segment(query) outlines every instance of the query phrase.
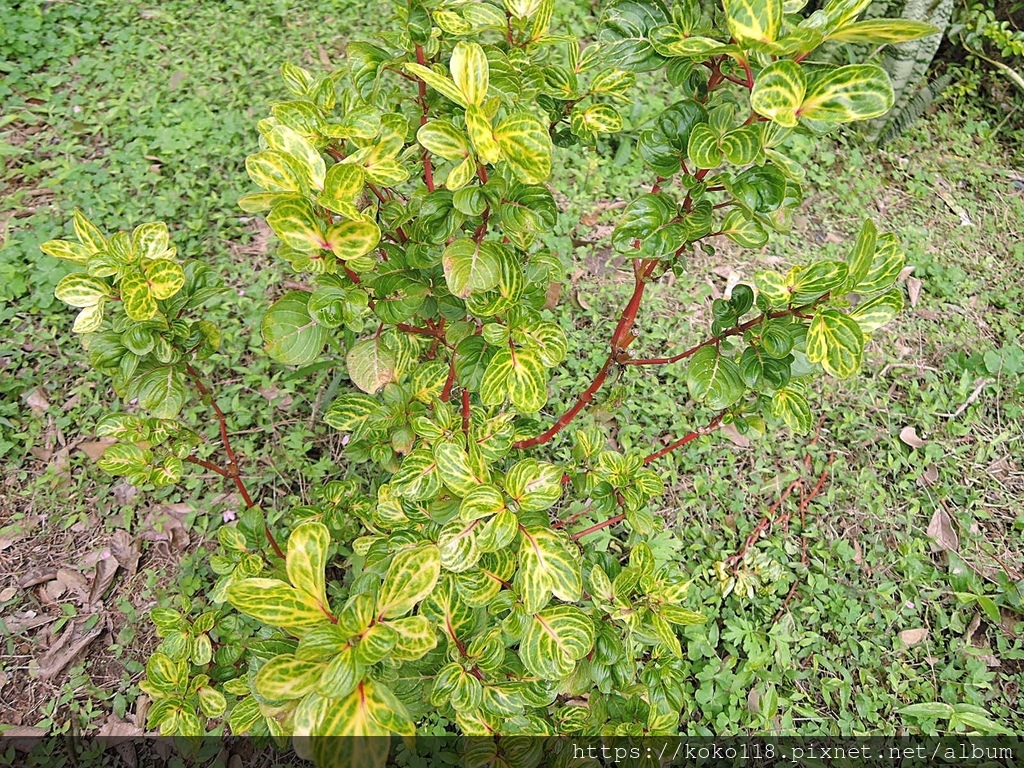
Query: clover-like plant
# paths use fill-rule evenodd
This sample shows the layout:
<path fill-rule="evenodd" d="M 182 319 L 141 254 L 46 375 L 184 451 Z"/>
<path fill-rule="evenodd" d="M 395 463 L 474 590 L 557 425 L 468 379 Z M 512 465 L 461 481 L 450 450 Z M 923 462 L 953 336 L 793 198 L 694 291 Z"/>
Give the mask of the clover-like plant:
<path fill-rule="evenodd" d="M 794 134 L 821 136 L 842 123 L 878 117 L 893 104 L 885 71 L 872 64 L 824 65 L 809 58 L 823 43 L 893 43 L 927 34 L 931 27 L 901 20 L 856 21 L 869 0 L 833 0 L 804 17 L 801 0 L 726 0 L 724 7 L 696 0 L 619 0 L 605 6 L 599 39 L 586 41 L 551 25 L 554 0 L 396 2 L 400 31 L 348 46 L 344 66 L 320 77 L 287 63 L 281 70 L 289 96 L 258 124 L 261 145 L 245 166 L 259 190 L 239 200 L 245 211 L 263 213 L 280 241 L 279 255 L 311 288 L 289 291 L 269 307 L 261 326 L 266 352 L 284 365 L 303 366 L 323 361 L 345 370 L 353 386 L 332 402 L 323 421 L 347 435 L 346 462 L 307 507 L 263 510 L 231 447 L 227 421 L 197 365 L 217 347 L 220 334 L 201 309 L 216 287 L 205 264 L 178 262 L 162 223 L 107 237 L 77 214 L 78 242 L 50 241 L 43 250 L 85 267 L 61 281 L 56 295 L 75 307 L 91 362 L 135 408 L 103 418 L 99 431 L 117 438 L 100 467 L 142 486 L 174 483 L 190 463 L 232 481 L 249 507 L 235 526 L 222 526 L 211 566 L 220 579 L 200 612 L 153 611 L 164 642 L 148 664 L 149 722 L 164 733 L 202 736 L 224 717 L 232 732 L 296 738 L 296 747 L 322 764 L 380 764 L 388 742 L 315 737 L 413 735 L 428 713 L 441 713 L 467 735 L 672 734 L 680 727 L 682 643 L 705 618 L 687 602 L 687 576 L 657 559 L 645 540 L 660 527 L 651 505 L 663 490 L 657 460 L 726 423 L 747 434 L 783 426 L 802 433 L 813 425 L 807 385 L 819 373 L 847 379 L 860 368 L 865 342 L 903 307 L 895 282 L 905 262 L 897 240 L 866 221 L 846 260 L 801 263 L 784 272 L 765 270 L 713 303 L 710 334 L 701 342 L 648 359 L 631 353 L 644 294 L 716 237 L 757 249 L 801 202 L 803 171 L 788 149 Z M 611 133 L 629 140 L 650 171 L 650 188 L 627 203 L 611 236 L 612 247 L 632 265 L 633 287 L 592 380 L 563 413 L 550 413 L 548 375 L 575 351 L 545 304 L 550 283 L 562 280 L 566 256 L 542 245 L 561 213 L 546 183 L 563 148 L 592 146 Z M 599 428 L 571 426 L 614 372 L 632 378 L 671 364 L 684 366 L 694 428 L 651 453 L 613 451 Z M 214 409 L 222 444 L 219 460 L 203 434 L 176 420 L 191 390 Z M 619 109 L 653 84 L 672 93 L 670 105 L 635 131 Z M 615 545 L 603 553 L 584 547 L 588 535 L 611 528 Z"/>

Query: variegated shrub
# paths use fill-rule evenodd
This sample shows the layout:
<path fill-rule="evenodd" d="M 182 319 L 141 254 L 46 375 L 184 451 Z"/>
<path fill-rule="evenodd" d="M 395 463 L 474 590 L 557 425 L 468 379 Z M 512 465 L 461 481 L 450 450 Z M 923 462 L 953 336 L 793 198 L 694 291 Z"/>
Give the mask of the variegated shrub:
<path fill-rule="evenodd" d="M 285 365 L 325 363 L 346 371 L 352 385 L 332 402 L 323 420 L 347 435 L 346 462 L 312 505 L 289 510 L 261 510 L 231 447 L 224 415 L 196 366 L 219 344 L 219 332 L 202 315 L 202 304 L 216 289 L 206 266 L 179 262 L 162 223 L 106 237 L 80 215 L 74 219 L 78 242 L 50 241 L 43 250 L 85 268 L 62 281 L 56 295 L 81 311 L 76 322 L 93 363 L 136 408 L 104 418 L 100 432 L 117 438 L 100 465 L 139 486 L 173 484 L 190 464 L 233 481 L 249 508 L 236 525 L 222 527 L 212 568 L 220 578 L 202 612 L 153 611 L 163 643 L 148 665 L 149 723 L 163 732 L 194 737 L 218 728 L 276 737 L 413 735 L 427 713 L 441 713 L 466 734 L 671 734 L 680 725 L 680 659 L 685 641 L 705 619 L 687 600 L 687 577 L 657 559 L 644 540 L 657 529 L 658 459 L 726 423 L 747 434 L 779 426 L 803 433 L 813 424 L 806 382 L 821 373 L 845 379 L 858 372 L 866 340 L 901 310 L 902 296 L 894 284 L 905 262 L 897 240 L 866 221 L 845 261 L 818 261 L 781 272 L 765 270 L 714 304 L 710 336 L 692 347 L 649 359 L 630 354 L 644 295 L 701 244 L 722 236 L 749 248 L 761 247 L 801 201 L 803 170 L 790 154 L 791 138 L 882 115 L 893 103 L 884 70 L 870 63 L 837 67 L 813 63 L 813 52 L 826 41 L 889 44 L 928 34 L 930 27 L 906 21 L 856 21 L 868 0 L 832 0 L 805 17 L 800 0 L 726 0 L 724 8 L 694 0 L 623 0 L 606 4 L 599 38 L 585 41 L 552 24 L 553 0 L 412 0 L 397 3 L 400 31 L 370 42 L 351 42 L 342 69 L 318 76 L 292 65 L 282 68 L 287 95 L 259 125 L 260 147 L 246 162 L 258 190 L 239 201 L 245 211 L 263 213 L 280 242 L 279 255 L 312 287 L 287 292 L 267 310 L 261 328 L 267 354 Z M 634 271 L 634 287 L 591 382 L 560 415 L 549 408 L 549 373 L 572 353 L 564 330 L 544 308 L 549 285 L 560 280 L 567 255 L 543 247 L 560 214 L 547 183 L 563 147 L 593 145 L 606 134 L 623 134 L 650 169 L 650 189 L 627 204 L 610 241 Z M 601 430 L 572 424 L 614 372 L 633 377 L 660 365 L 684 365 L 695 427 L 650 455 L 611 451 Z M 296 738 L 296 747 L 325 764 L 380 764 L 387 741 Z M 637 132 L 619 110 L 640 88 L 667 82 L 674 102 Z M 224 457 L 218 460 L 205 438 L 175 419 L 191 392 L 210 405 L 219 423 Z M 616 544 L 602 553 L 585 547 L 588 535 L 610 528 Z"/>

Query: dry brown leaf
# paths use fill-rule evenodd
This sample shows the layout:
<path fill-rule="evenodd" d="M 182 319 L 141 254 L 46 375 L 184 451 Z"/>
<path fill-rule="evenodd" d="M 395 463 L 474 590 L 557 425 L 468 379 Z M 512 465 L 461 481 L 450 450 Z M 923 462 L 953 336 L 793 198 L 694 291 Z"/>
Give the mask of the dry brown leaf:
<path fill-rule="evenodd" d="M 5 618 L 4 622 L 8 632 L 13 635 L 41 626 L 54 621 L 58 618 L 47 614 L 41 615 L 37 615 L 35 611 L 28 611 L 20 614 L 16 614 L 13 618 Z"/>
<path fill-rule="evenodd" d="M 81 599 L 83 606 L 88 599 L 90 589 L 88 580 L 78 571 L 68 568 L 62 568 L 57 571 L 56 580 L 66 589 L 75 593 Z"/>
<path fill-rule="evenodd" d="M 929 486 L 933 485 L 938 480 L 939 472 L 937 465 L 931 463 L 924 471 L 919 478 L 919 482 L 924 485 Z"/>
<path fill-rule="evenodd" d="M 99 622 L 89 630 L 84 629 L 85 620 L 79 620 L 69 624 L 65 630 L 49 649 L 38 661 L 36 665 L 38 677 L 43 680 L 51 680 L 61 673 L 78 655 L 84 649 L 103 632 L 104 626 Z"/>
<path fill-rule="evenodd" d="M 916 429 L 912 426 L 906 426 L 901 431 L 898 438 L 904 443 L 909 446 L 916 449 L 925 445 L 926 441 L 921 439 L 917 434 Z"/>
<path fill-rule="evenodd" d="M 907 281 L 907 288 L 908 298 L 912 308 L 916 308 L 919 298 L 922 286 L 922 282 L 920 279 L 913 277 L 909 277 Z"/>
<path fill-rule="evenodd" d="M 749 448 L 751 444 L 751 440 L 737 431 L 735 425 L 730 423 L 721 427 L 719 431 L 731 442 L 739 448 Z"/>
<path fill-rule="evenodd" d="M 3 733 L 3 743 L 5 747 L 9 746 L 14 748 L 15 751 L 26 753 L 30 752 L 38 746 L 38 740 L 47 735 L 47 730 L 35 727 L 18 725 L 10 728 L 4 728 Z"/>
<path fill-rule="evenodd" d="M 100 602 L 103 596 L 113 582 L 119 566 L 118 559 L 109 553 L 108 556 L 100 559 L 97 563 L 88 601 L 88 607 L 93 610 Z"/>
<path fill-rule="evenodd" d="M 18 588 L 14 586 L 10 586 L 0 591 L 0 603 L 5 603 L 10 600 L 19 592 Z"/>
<path fill-rule="evenodd" d="M 176 504 L 164 504 L 155 506 L 146 515 L 138 537 L 142 540 L 161 542 L 165 542 L 174 550 L 183 550 L 189 545 L 190 539 L 182 521 L 190 511 L 189 505 L 181 502 Z"/>
<path fill-rule="evenodd" d="M 52 580 L 43 585 L 40 596 L 44 603 L 55 605 L 67 590 L 67 587 L 63 584 L 56 580 Z"/>
<path fill-rule="evenodd" d="M 51 405 L 46 397 L 45 391 L 42 387 L 38 387 L 23 394 L 22 398 L 32 411 L 32 415 L 37 417 L 43 415 Z"/>
<path fill-rule="evenodd" d="M 557 305 L 561 294 L 562 284 L 555 282 L 550 282 L 546 294 L 544 309 L 549 310 L 553 310 Z"/>
<path fill-rule="evenodd" d="M 95 462 L 99 460 L 107 448 L 118 441 L 112 437 L 102 437 L 92 441 L 84 441 L 78 444 L 77 448 L 88 456 L 91 461 Z"/>
<path fill-rule="evenodd" d="M 933 551 L 958 551 L 959 545 L 958 536 L 952 525 L 950 515 L 942 507 L 936 509 L 927 528 L 926 535 L 933 540 L 931 547 Z"/>
<path fill-rule="evenodd" d="M 918 644 L 925 640 L 928 635 L 928 630 L 925 628 L 918 628 L 901 631 L 898 636 L 901 641 L 908 646 L 913 646 Z"/>
<path fill-rule="evenodd" d="M 138 494 L 138 489 L 134 486 L 126 482 L 122 482 L 113 487 L 113 495 L 116 502 L 122 506 L 129 504 Z"/>
<path fill-rule="evenodd" d="M 35 568 L 27 571 L 17 580 L 17 586 L 23 589 L 27 589 L 52 580 L 56 577 L 56 570 L 49 568 Z"/>
<path fill-rule="evenodd" d="M 131 578 L 137 572 L 140 555 L 140 546 L 127 531 L 122 529 L 114 532 L 110 541 L 110 551 L 120 565 L 125 569 L 127 578 Z"/>
<path fill-rule="evenodd" d="M 134 743 L 128 740 L 146 735 L 144 730 L 131 723 L 126 722 L 111 714 L 103 725 L 98 729 L 97 736 L 99 741 L 107 748 L 113 746 L 124 764 L 129 768 L 138 768 L 138 757 Z"/>

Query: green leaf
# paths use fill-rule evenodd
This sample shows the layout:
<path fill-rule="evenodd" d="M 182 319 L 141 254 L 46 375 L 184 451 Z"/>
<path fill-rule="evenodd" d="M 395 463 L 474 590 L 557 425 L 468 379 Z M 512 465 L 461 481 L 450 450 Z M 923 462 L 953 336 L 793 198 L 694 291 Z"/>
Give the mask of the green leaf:
<path fill-rule="evenodd" d="M 298 132 L 282 124 L 274 125 L 265 135 L 265 139 L 270 147 L 290 156 L 295 162 L 297 168 L 301 169 L 308 187 L 319 190 L 323 190 L 326 172 L 326 163 L 313 144 L 304 136 Z"/>
<path fill-rule="evenodd" d="M 267 222 L 277 236 L 286 246 L 303 253 L 315 252 L 328 247 L 324 237 L 322 220 L 318 218 L 310 203 L 303 199 L 286 199 L 277 203 L 267 217 Z"/>
<path fill-rule="evenodd" d="M 790 60 L 778 60 L 762 70 L 757 76 L 750 97 L 751 107 L 754 111 L 780 125 L 787 127 L 795 127 L 798 123 L 797 115 L 805 98 L 807 86 L 803 70 L 800 65 Z"/>
<path fill-rule="evenodd" d="M 343 221 L 330 227 L 325 236 L 326 243 L 338 258 L 347 261 L 366 255 L 376 247 L 380 240 L 381 232 L 376 222 L 368 219 Z"/>
<path fill-rule="evenodd" d="M 312 740 L 314 761 L 318 765 L 343 766 L 354 768 L 384 768 L 390 748 L 390 740 L 373 737 L 391 736 L 390 730 L 381 724 L 378 718 L 387 720 L 387 714 L 379 712 L 380 705 L 368 695 L 371 685 L 370 681 L 360 681 L 353 692 L 345 699 L 331 701 L 319 725 L 317 737 Z"/>
<path fill-rule="evenodd" d="M 200 709 L 205 716 L 211 718 L 217 718 L 222 716 L 226 712 L 227 704 L 225 697 L 218 691 L 208 686 L 204 686 L 198 690 Z"/>
<path fill-rule="evenodd" d="M 477 166 L 475 158 L 470 154 L 460 163 L 449 171 L 448 175 L 445 180 L 444 185 L 447 189 L 454 191 L 460 189 L 470 182 L 477 172 Z"/>
<path fill-rule="evenodd" d="M 671 20 L 664 3 L 659 0 L 640 1 L 636 0 L 616 0 L 605 6 L 601 19 L 602 28 L 600 38 L 603 56 L 611 63 L 623 69 L 635 72 L 651 71 L 663 65 L 664 59 L 656 50 L 651 41 L 652 32 L 657 28 L 667 25 Z"/>
<path fill-rule="evenodd" d="M 514 351 L 508 348 L 501 348 L 492 358 L 487 367 L 480 385 L 481 400 L 486 405 L 500 405 L 507 399 L 511 400 L 514 407 L 522 413 L 534 413 L 540 410 L 547 401 L 547 372 L 535 351 L 523 348 Z"/>
<path fill-rule="evenodd" d="M 499 123 L 494 132 L 494 137 L 502 151 L 502 155 L 519 181 L 529 184 L 538 184 L 547 180 L 551 173 L 552 142 L 546 126 L 530 113 L 521 112 L 511 114 Z"/>
<path fill-rule="evenodd" d="M 385 658 L 395 646 L 397 637 L 394 629 L 384 623 L 375 623 L 362 634 L 356 647 L 355 660 L 366 667 L 377 663 Z"/>
<path fill-rule="evenodd" d="M 772 306 L 776 306 L 788 304 L 790 296 L 790 285 L 785 275 L 769 270 L 764 270 L 755 273 L 755 285 L 759 293 L 770 301 Z"/>
<path fill-rule="evenodd" d="M 47 254 L 56 258 L 83 265 L 87 263 L 91 255 L 90 250 L 82 245 L 62 240 L 51 240 L 45 242 L 40 245 L 40 250 Z"/>
<path fill-rule="evenodd" d="M 164 259 L 159 259 L 149 264 L 144 270 L 146 279 L 149 285 L 149 289 L 155 299 L 160 300 L 169 299 L 180 291 L 184 285 L 186 280 L 184 270 L 178 263 Z"/>
<path fill-rule="evenodd" d="M 369 417 L 378 411 L 380 404 L 376 399 L 368 395 L 359 393 L 349 393 L 339 397 L 333 402 L 324 415 L 323 420 L 330 426 L 340 431 L 352 433 L 358 432 Z"/>
<path fill-rule="evenodd" d="M 318 603 L 326 608 L 328 604 L 326 593 L 325 572 L 327 553 L 331 540 L 330 532 L 326 526 L 318 522 L 307 522 L 296 527 L 288 538 L 286 561 L 286 570 L 289 580 L 295 588 L 315 599 Z"/>
<path fill-rule="evenodd" d="M 328 618 L 316 599 L 277 579 L 254 578 L 237 581 L 227 587 L 227 601 L 239 611 L 265 624 L 283 629 L 300 637 L 310 630 L 327 622 Z"/>
<path fill-rule="evenodd" d="M 395 380 L 396 359 L 393 353 L 383 345 L 379 337 L 374 337 L 356 342 L 351 348 L 346 356 L 347 371 L 350 379 L 361 390 L 370 394 L 375 394 L 388 383 Z"/>
<path fill-rule="evenodd" d="M 403 461 L 399 471 L 391 477 L 391 486 L 396 495 L 414 501 L 436 498 L 441 491 L 442 484 L 435 460 L 430 450 L 423 448 L 412 451 Z"/>
<path fill-rule="evenodd" d="M 55 289 L 55 297 L 73 307 L 85 308 L 94 306 L 101 303 L 111 295 L 111 289 L 103 280 L 81 273 L 73 273 L 62 278 Z"/>
<path fill-rule="evenodd" d="M 903 707 L 897 711 L 901 714 L 917 718 L 938 719 L 946 719 L 952 717 L 955 712 L 953 706 L 945 703 L 937 702 L 916 704 Z"/>
<path fill-rule="evenodd" d="M 451 79 L 424 66 L 410 62 L 403 65 L 408 73 L 421 80 L 427 85 L 464 108 L 470 105 L 461 90 Z"/>
<path fill-rule="evenodd" d="M 939 33 L 942 31 L 929 23 L 908 19 L 872 19 L 848 24 L 836 30 L 828 36 L 832 39 L 850 43 L 873 44 L 891 44 L 904 42 Z"/>
<path fill-rule="evenodd" d="M 136 227 L 132 234 L 131 249 L 136 259 L 148 260 L 165 259 L 173 258 L 175 251 L 170 245 L 168 226 L 163 222 L 149 222 Z"/>
<path fill-rule="evenodd" d="M 286 294 L 269 308 L 262 322 L 262 333 L 264 340 L 264 348 L 273 359 L 286 365 L 306 365 L 315 361 L 327 340 L 328 330 L 316 322 L 308 312 L 309 293 L 302 291 L 293 291 Z"/>
<path fill-rule="evenodd" d="M 268 149 L 247 157 L 245 163 L 248 174 L 255 184 L 268 192 L 278 193 L 283 192 L 293 192 L 305 195 L 309 190 L 309 178 L 301 164 L 290 155 L 276 149 Z"/>
<path fill-rule="evenodd" d="M 806 353 L 809 361 L 821 363 L 826 370 L 839 378 L 848 378 L 859 369 L 863 355 L 864 337 L 856 320 L 837 310 L 825 310 L 816 314 L 809 327 L 806 342 Z"/>
<path fill-rule="evenodd" d="M 586 130 L 598 133 L 615 133 L 622 129 L 623 122 L 620 113 L 610 104 L 598 103 L 581 110 L 574 110 L 573 115 L 574 120 L 579 113 L 579 121 Z"/>
<path fill-rule="evenodd" d="M 902 291 L 895 289 L 857 305 L 848 315 L 855 320 L 864 334 L 869 334 L 891 321 L 903 309 L 904 301 Z"/>
<path fill-rule="evenodd" d="M 325 179 L 324 190 L 317 198 L 318 203 L 332 211 L 346 215 L 352 212 L 355 203 L 364 188 L 364 171 L 362 167 L 353 163 L 337 163 L 327 171 Z"/>
<path fill-rule="evenodd" d="M 756 219 L 750 217 L 744 210 L 736 208 L 730 211 L 723 222 L 721 228 L 721 232 L 735 242 L 744 247 L 751 248 L 761 247 L 768 242 L 768 233 Z"/>
<path fill-rule="evenodd" d="M 835 69 L 813 78 L 808 85 L 806 97 L 799 111 L 799 117 L 811 120 L 834 123 L 843 123 L 877 117 L 892 109 L 894 101 L 894 93 L 888 74 L 881 67 L 874 65 L 850 65 Z"/>
<path fill-rule="evenodd" d="M 107 246 L 107 242 L 98 228 L 93 224 L 79 210 L 75 210 L 73 217 L 73 224 L 77 237 L 82 245 L 92 254 L 105 250 Z"/>
<path fill-rule="evenodd" d="M 460 446 L 450 442 L 438 442 L 433 447 L 433 453 L 441 479 L 444 483 L 456 496 L 465 497 L 478 487 L 489 480 L 489 477 L 479 477 L 475 474 L 471 465 L 469 454 Z"/>
<path fill-rule="evenodd" d="M 478 542 L 481 526 L 479 520 L 468 523 L 457 518 L 451 521 L 444 526 L 438 536 L 437 542 L 441 555 L 441 565 L 447 571 L 458 573 L 474 568 L 482 553 Z"/>
<path fill-rule="evenodd" d="M 461 298 L 467 298 L 471 293 L 487 291 L 497 286 L 501 277 L 500 264 L 500 246 L 486 241 L 477 242 L 467 238 L 460 238 L 451 243 L 445 250 L 442 256 L 442 263 L 447 284 L 452 293 Z"/>
<path fill-rule="evenodd" d="M 156 316 L 159 310 L 154 296 L 146 277 L 137 272 L 124 276 L 118 286 L 126 315 L 132 320 L 141 321 L 149 320 Z"/>
<path fill-rule="evenodd" d="M 876 249 L 871 264 L 866 274 L 860 281 L 853 290 L 856 294 L 867 295 L 887 289 L 894 284 L 902 271 L 905 263 L 905 255 L 895 235 L 887 233 L 878 237 Z"/>
<path fill-rule="evenodd" d="M 777 40 L 781 29 L 783 13 L 783 0 L 725 0 L 724 4 L 728 29 L 733 39 L 742 46 L 759 43 L 770 43 Z"/>
<path fill-rule="evenodd" d="M 177 417 L 187 398 L 188 392 L 181 373 L 171 366 L 150 371 L 134 383 L 131 392 L 138 400 L 141 407 L 152 417 L 163 419 L 173 419 Z"/>
<path fill-rule="evenodd" d="M 479 44 L 460 40 L 455 46 L 450 61 L 450 68 L 454 82 L 463 95 L 468 105 L 481 105 L 485 99 L 489 85 L 489 66 L 487 57 L 483 49 Z"/>
<path fill-rule="evenodd" d="M 433 544 L 426 544 L 411 548 L 403 549 L 395 555 L 382 583 L 377 600 L 377 614 L 384 619 L 398 618 L 411 611 L 414 606 L 430 594 L 440 575 L 441 567 L 441 557 L 438 547 Z"/>
<path fill-rule="evenodd" d="M 853 250 L 848 259 L 849 271 L 842 293 L 844 295 L 854 289 L 866 276 L 871 267 L 876 250 L 877 236 L 877 231 L 872 219 L 865 219 Z"/>
<path fill-rule="evenodd" d="M 530 673 L 543 680 L 559 680 L 571 674 L 575 668 L 578 661 L 584 658 L 594 646 L 595 634 L 593 623 L 590 618 L 577 607 L 568 605 L 557 605 L 536 613 L 527 622 L 520 644 L 519 653 L 523 664 Z"/>
<path fill-rule="evenodd" d="M 363 666 L 356 661 L 356 648 L 349 645 L 346 638 L 344 647 L 333 656 L 323 672 L 316 689 L 319 695 L 333 699 L 340 699 L 349 696 L 359 683 L 364 671 Z M 313 634 L 309 633 L 303 641 Z"/>
<path fill-rule="evenodd" d="M 253 689 L 260 695 L 269 700 L 278 701 L 299 699 L 316 690 L 325 667 L 323 663 L 297 659 L 291 653 L 273 657 L 262 667 L 253 680 Z"/>
<path fill-rule="evenodd" d="M 845 26 L 859 16 L 870 4 L 872 0 L 827 0 L 822 9 L 828 20 L 828 28 L 833 29 Z"/>
<path fill-rule="evenodd" d="M 469 153 L 470 149 L 466 134 L 448 120 L 433 120 L 422 125 L 417 132 L 417 141 L 431 153 L 448 160 L 461 161 L 465 159 Z"/>
<path fill-rule="evenodd" d="M 811 430 L 813 421 L 809 403 L 802 393 L 788 389 L 781 389 L 773 395 L 771 405 L 771 413 L 773 417 L 781 419 L 794 433 L 804 434 Z"/>
<path fill-rule="evenodd" d="M 701 169 L 712 169 L 717 167 L 722 163 L 723 153 L 718 135 L 706 122 L 695 125 L 689 136 L 687 151 L 687 155 L 694 166 Z"/>
<path fill-rule="evenodd" d="M 799 272 L 792 287 L 791 302 L 796 305 L 803 305 L 809 303 L 846 282 L 848 274 L 848 268 L 846 264 L 838 261 L 821 261 L 813 264 Z"/>
<path fill-rule="evenodd" d="M 568 602 L 575 602 L 580 599 L 582 584 L 581 568 L 578 558 L 565 538 L 548 528 L 535 526 L 522 530 L 523 535 L 520 551 L 520 564 L 514 583 L 527 612 L 536 612 L 548 603 L 552 594 L 559 599 Z"/>
<path fill-rule="evenodd" d="M 721 140 L 720 144 L 722 152 L 727 160 L 732 164 L 738 166 L 748 165 L 756 160 L 762 149 L 761 127 L 756 125 L 742 126 L 727 133 Z"/>
<path fill-rule="evenodd" d="M 556 465 L 530 458 L 521 460 L 505 474 L 505 492 L 516 501 L 521 512 L 543 511 L 550 508 L 561 498 L 563 471 Z"/>
<path fill-rule="evenodd" d="M 505 499 L 499 488 L 489 484 L 483 484 L 473 489 L 462 499 L 459 510 L 459 515 L 462 520 L 468 522 L 492 516 L 506 508 Z"/>
<path fill-rule="evenodd" d="M 745 388 L 739 366 L 732 360 L 721 355 L 715 346 L 706 346 L 697 351 L 691 358 L 687 371 L 687 385 L 692 397 L 699 402 L 703 402 L 710 408 L 717 410 L 725 409 L 740 399 L 745 392 Z"/>
<path fill-rule="evenodd" d="M 153 460 L 151 452 L 131 443 L 116 443 L 106 449 L 97 464 L 101 470 L 115 476 L 120 476 L 142 470 Z"/>
<path fill-rule="evenodd" d="M 391 654 L 392 659 L 398 661 L 414 661 L 421 658 L 437 646 L 437 634 L 431 621 L 423 615 L 401 618 L 387 624 L 396 631 L 396 642 Z"/>
<path fill-rule="evenodd" d="M 91 333 L 97 331 L 101 327 L 104 315 L 105 302 L 101 300 L 100 302 L 92 306 L 83 308 L 78 314 L 73 325 L 73 332 L 81 334 Z"/>
<path fill-rule="evenodd" d="M 708 620 L 706 617 L 699 613 L 685 609 L 673 604 L 664 604 L 658 607 L 658 612 L 662 618 L 669 622 L 678 626 L 693 626 L 706 624 Z"/>

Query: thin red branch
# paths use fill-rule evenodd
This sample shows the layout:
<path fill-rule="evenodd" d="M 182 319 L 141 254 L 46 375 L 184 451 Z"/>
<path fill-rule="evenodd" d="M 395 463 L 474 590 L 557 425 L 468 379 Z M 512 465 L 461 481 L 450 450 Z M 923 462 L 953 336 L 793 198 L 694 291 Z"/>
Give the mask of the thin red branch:
<path fill-rule="evenodd" d="M 226 469 L 215 463 L 192 455 L 185 457 L 185 461 L 202 467 L 223 477 L 231 477 L 230 472 Z"/>
<path fill-rule="evenodd" d="M 644 462 L 644 466 L 662 458 L 666 455 L 679 448 L 700 437 L 714 432 L 720 425 L 724 417 L 728 411 L 726 410 L 716 415 L 711 421 L 661 449 L 645 457 Z"/>
<path fill-rule="evenodd" d="M 429 151 L 423 147 L 422 154 L 423 174 L 424 182 L 429 192 L 433 192 L 435 188 L 432 165 Z M 426 100 L 426 86 L 425 82 L 417 78 L 418 82 L 418 101 L 421 107 L 421 126 L 427 123 L 428 106 Z M 416 44 L 415 48 L 415 52 L 417 63 L 422 66 L 426 66 L 426 61 L 424 49 L 421 44 Z"/>
<path fill-rule="evenodd" d="M 624 512 L 614 516 L 581 531 L 572 534 L 571 538 L 576 541 L 588 535 L 621 522 L 626 518 Z"/>
<path fill-rule="evenodd" d="M 244 501 L 248 509 L 256 506 L 244 483 L 234 450 L 232 446 L 227 428 L 227 420 L 211 389 L 204 384 L 199 373 L 191 364 L 186 362 L 185 367 L 202 398 L 207 401 L 214 411 L 219 427 L 221 442 L 228 460 L 228 464 L 222 476 L 230 478 Z M 264 529 L 267 540 L 273 550 L 278 557 L 284 559 L 285 555 L 272 533 L 269 526 L 265 524 Z"/>

